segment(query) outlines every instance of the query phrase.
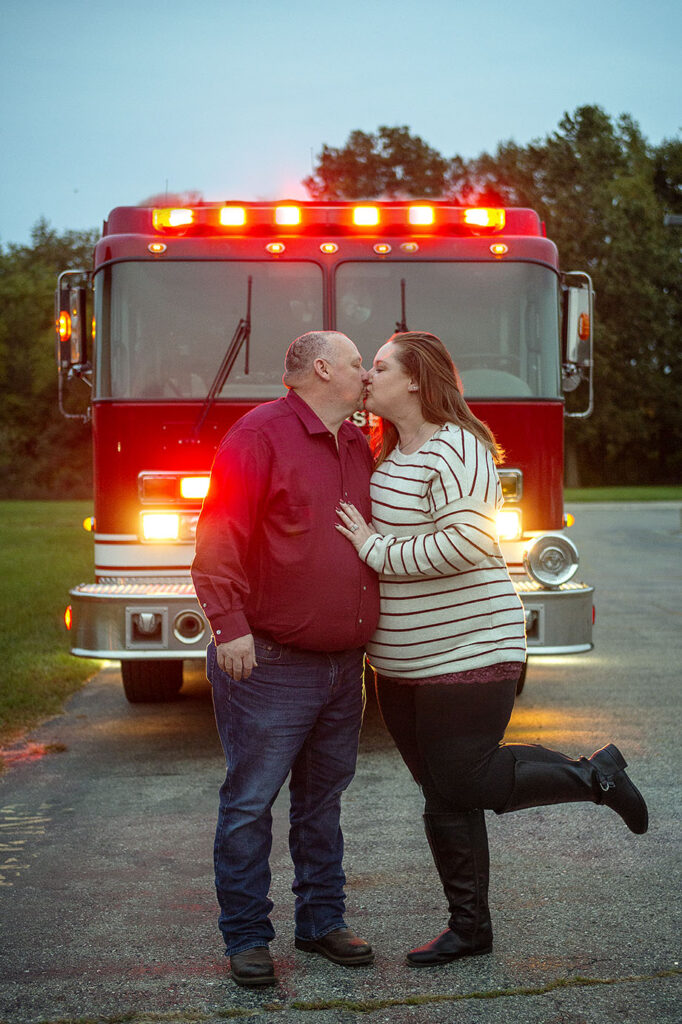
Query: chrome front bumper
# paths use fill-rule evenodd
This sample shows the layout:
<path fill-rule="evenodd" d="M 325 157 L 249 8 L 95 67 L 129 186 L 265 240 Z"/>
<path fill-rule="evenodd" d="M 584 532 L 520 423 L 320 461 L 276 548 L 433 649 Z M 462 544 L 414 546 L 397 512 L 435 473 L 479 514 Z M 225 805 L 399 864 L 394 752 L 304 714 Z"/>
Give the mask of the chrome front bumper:
<path fill-rule="evenodd" d="M 511 577 L 523 605 L 526 619 L 528 654 L 533 655 L 559 655 L 585 652 L 592 649 L 593 609 L 594 587 L 583 583 L 569 582 L 554 590 L 546 589 L 528 577 Z"/>
<path fill-rule="evenodd" d="M 120 581 L 80 584 L 70 591 L 72 611 L 72 654 L 82 657 L 123 660 L 134 659 L 182 659 L 203 658 L 210 638 L 210 627 L 201 613 L 192 583 L 188 581 L 167 581 L 130 582 Z"/>
<path fill-rule="evenodd" d="M 82 657 L 123 660 L 130 659 L 182 659 L 203 658 L 211 634 L 209 625 L 201 613 L 192 583 L 188 581 L 156 581 L 145 582 L 107 582 L 80 584 L 70 591 L 72 610 L 72 654 Z M 524 607 L 529 655 L 555 655 L 585 652 L 592 648 L 593 603 L 594 588 L 584 583 L 569 582 L 554 590 L 549 590 L 525 576 L 511 578 Z"/>

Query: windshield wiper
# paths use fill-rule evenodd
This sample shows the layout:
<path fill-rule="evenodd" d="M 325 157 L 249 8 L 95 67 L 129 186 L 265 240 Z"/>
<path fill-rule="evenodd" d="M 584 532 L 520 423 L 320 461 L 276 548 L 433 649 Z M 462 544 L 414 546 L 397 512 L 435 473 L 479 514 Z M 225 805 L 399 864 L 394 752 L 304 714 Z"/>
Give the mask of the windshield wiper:
<path fill-rule="evenodd" d="M 395 328 L 396 332 L 401 333 L 408 332 L 408 327 L 406 321 L 406 281 L 403 277 L 400 282 L 401 300 L 401 320 L 396 322 Z"/>
<path fill-rule="evenodd" d="M 240 319 L 224 357 L 220 365 L 208 392 L 206 399 L 192 431 L 192 440 L 197 440 L 206 419 L 216 399 L 229 377 L 242 347 L 246 345 L 244 374 L 249 375 L 250 336 L 251 330 L 251 310 L 252 276 L 248 276 L 247 285 L 247 306 L 245 318 Z"/>

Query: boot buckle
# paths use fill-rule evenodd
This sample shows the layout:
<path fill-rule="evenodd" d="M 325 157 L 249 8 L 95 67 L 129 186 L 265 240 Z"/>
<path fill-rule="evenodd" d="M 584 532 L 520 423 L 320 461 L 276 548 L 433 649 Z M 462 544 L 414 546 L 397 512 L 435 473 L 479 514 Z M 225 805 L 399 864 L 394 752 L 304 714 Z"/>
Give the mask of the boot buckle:
<path fill-rule="evenodd" d="M 599 781 L 599 785 L 601 790 L 606 793 L 611 789 L 615 789 L 615 783 L 612 779 L 608 778 L 600 778 Z"/>

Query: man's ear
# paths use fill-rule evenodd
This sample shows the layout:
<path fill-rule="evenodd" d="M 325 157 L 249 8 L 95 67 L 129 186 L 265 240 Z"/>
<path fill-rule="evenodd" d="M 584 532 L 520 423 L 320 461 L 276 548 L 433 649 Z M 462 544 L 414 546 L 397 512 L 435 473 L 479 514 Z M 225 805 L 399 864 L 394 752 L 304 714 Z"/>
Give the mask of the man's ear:
<path fill-rule="evenodd" d="M 321 357 L 314 360 L 313 366 L 316 374 L 317 375 L 324 380 L 329 380 L 330 376 L 329 363 Z"/>

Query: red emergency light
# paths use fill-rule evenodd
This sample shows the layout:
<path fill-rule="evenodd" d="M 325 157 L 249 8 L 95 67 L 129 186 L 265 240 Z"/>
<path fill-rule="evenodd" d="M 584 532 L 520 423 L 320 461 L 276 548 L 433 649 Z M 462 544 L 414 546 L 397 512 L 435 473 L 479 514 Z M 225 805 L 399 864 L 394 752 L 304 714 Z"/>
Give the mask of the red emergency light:
<path fill-rule="evenodd" d="M 408 220 L 410 224 L 422 226 L 432 225 L 434 222 L 434 210 L 432 206 L 420 205 L 415 205 L 408 208 Z"/>
<path fill-rule="evenodd" d="M 246 210 L 241 206 L 226 206 L 221 208 L 219 218 L 220 224 L 224 226 L 240 226 L 246 224 Z"/>
<path fill-rule="evenodd" d="M 358 226 L 374 226 L 379 224 L 380 216 L 378 207 L 374 206 L 356 206 L 353 210 L 353 223 Z"/>
<path fill-rule="evenodd" d="M 295 206 L 286 206 L 277 206 L 275 209 L 275 222 L 279 225 L 287 225 L 291 226 L 300 224 L 301 220 L 301 212 L 299 207 Z"/>

